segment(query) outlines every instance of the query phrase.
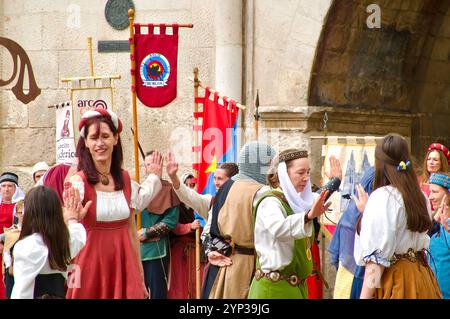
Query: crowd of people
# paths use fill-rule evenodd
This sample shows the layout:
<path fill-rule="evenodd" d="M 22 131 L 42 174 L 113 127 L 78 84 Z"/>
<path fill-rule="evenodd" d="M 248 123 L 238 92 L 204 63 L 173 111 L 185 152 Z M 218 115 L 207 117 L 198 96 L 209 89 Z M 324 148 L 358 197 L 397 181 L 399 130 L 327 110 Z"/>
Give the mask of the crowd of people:
<path fill-rule="evenodd" d="M 144 158 L 146 177 L 139 185 L 123 167 L 123 153 L 120 135 L 123 128 L 122 122 L 113 111 L 101 109 L 91 109 L 83 114 L 79 126 L 80 137 L 77 144 L 77 163 L 49 166 L 43 161 L 33 166 L 32 175 L 35 185 L 26 195 L 20 190 L 18 176 L 10 171 L 0 175 L 0 221 L 3 279 L 0 283 L 0 298 L 61 298 L 76 299 L 125 298 L 178 299 L 196 298 L 196 278 L 199 272 L 202 279 L 201 299 L 269 299 L 282 298 L 297 299 L 318 298 L 313 293 L 318 282 L 309 280 L 320 273 L 317 251 L 313 249 L 317 239 L 317 220 L 330 206 L 329 195 L 338 188 L 343 175 L 340 163 L 333 155 L 330 159 L 329 183 L 315 188 L 310 179 L 310 156 L 306 150 L 288 149 L 277 153 L 270 145 L 257 141 L 247 142 L 240 151 L 237 163 L 219 163 L 214 174 L 215 195 L 196 193 L 194 174 L 186 173 L 179 177 L 179 165 L 173 153 L 169 152 L 164 156 L 157 150 L 149 151 Z M 431 143 L 425 159 L 422 175 L 417 177 L 406 140 L 402 136 L 390 134 L 381 139 L 376 146 L 374 166 L 366 172 L 341 219 L 328 249 L 332 263 L 338 269 L 334 292 L 334 298 L 450 298 L 450 212 L 448 207 L 450 198 L 449 151 L 443 144 Z M 201 232 L 201 263 L 197 264 L 196 233 Z M 168 180 L 162 180 L 164 165 Z M 137 213 L 140 223 L 137 229 Z"/>

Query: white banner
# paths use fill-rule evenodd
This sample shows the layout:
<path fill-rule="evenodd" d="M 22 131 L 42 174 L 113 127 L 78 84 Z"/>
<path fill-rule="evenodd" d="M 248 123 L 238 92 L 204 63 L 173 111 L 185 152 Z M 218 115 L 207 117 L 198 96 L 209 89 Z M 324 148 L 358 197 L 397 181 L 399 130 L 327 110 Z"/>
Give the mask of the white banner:
<path fill-rule="evenodd" d="M 74 163 L 75 159 L 75 153 L 76 149 L 75 146 L 73 118 L 73 112 L 71 103 L 72 102 L 68 101 L 55 105 L 56 115 L 56 163 Z"/>
<path fill-rule="evenodd" d="M 75 127 L 77 128 L 82 114 L 87 110 L 91 108 L 101 108 L 114 110 L 113 103 L 113 92 L 112 87 L 93 87 L 74 89 L 72 84 L 72 103 L 74 111 L 74 118 Z M 78 129 L 76 129 L 75 132 L 75 139 L 77 142 L 79 137 L 78 133 Z"/>
<path fill-rule="evenodd" d="M 343 179 L 340 188 L 340 192 L 335 192 L 331 197 L 332 204 L 330 207 L 331 212 L 327 212 L 326 215 L 321 217 L 321 223 L 327 225 L 332 225 L 338 222 L 342 214 L 345 210 L 350 202 L 348 195 L 355 195 L 356 191 L 355 186 L 360 183 L 362 177 L 367 169 L 374 165 L 374 153 L 376 145 L 376 140 L 381 137 L 367 136 L 363 137 L 347 136 L 345 137 L 329 136 L 322 148 L 322 154 L 325 158 L 322 174 L 324 185 L 328 180 L 324 173 L 329 171 L 329 159 L 332 154 L 340 161 L 343 173 Z"/>

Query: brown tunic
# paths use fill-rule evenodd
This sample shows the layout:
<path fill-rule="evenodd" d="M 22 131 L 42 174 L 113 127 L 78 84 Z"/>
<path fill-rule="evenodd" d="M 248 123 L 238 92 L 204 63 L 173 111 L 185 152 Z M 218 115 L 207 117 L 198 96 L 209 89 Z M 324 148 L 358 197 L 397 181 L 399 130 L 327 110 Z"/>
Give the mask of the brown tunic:
<path fill-rule="evenodd" d="M 256 194 L 264 185 L 248 181 L 237 181 L 234 182 L 218 215 L 218 224 L 220 232 L 225 239 L 231 239 L 232 243 L 240 247 L 254 249 L 254 229 L 252 212 L 254 199 Z M 246 299 L 254 272 L 255 262 L 255 255 L 249 255 L 237 253 L 233 253 L 230 257 L 232 260 L 232 265 L 227 267 L 221 267 L 215 279 L 213 286 L 209 295 L 210 299 Z"/>

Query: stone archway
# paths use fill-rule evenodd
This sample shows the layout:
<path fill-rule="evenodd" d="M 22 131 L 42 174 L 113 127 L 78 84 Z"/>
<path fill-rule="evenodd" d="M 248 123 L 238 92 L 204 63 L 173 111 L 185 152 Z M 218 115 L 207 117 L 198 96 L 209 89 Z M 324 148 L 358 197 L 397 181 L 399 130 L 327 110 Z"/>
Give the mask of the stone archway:
<path fill-rule="evenodd" d="M 330 7 L 317 49 L 309 87 L 308 105 L 319 106 L 329 106 L 336 114 L 335 127 L 331 121 L 329 129 L 336 132 L 344 130 L 354 133 L 376 134 L 394 132 L 411 136 L 412 152 L 418 159 L 422 158 L 430 141 L 439 141 L 450 145 L 450 130 L 448 126 L 450 122 L 450 0 L 387 1 L 355 0 L 353 1 L 334 1 Z M 381 10 L 381 28 L 369 29 L 366 23 L 369 14 L 366 10 L 367 6 L 374 3 L 378 4 Z M 345 128 L 338 126 L 340 117 L 348 122 Z M 362 115 L 370 125 L 361 126 L 362 121 L 357 121 Z M 349 119 L 348 113 L 355 113 L 356 123 L 352 124 L 353 119 Z"/>

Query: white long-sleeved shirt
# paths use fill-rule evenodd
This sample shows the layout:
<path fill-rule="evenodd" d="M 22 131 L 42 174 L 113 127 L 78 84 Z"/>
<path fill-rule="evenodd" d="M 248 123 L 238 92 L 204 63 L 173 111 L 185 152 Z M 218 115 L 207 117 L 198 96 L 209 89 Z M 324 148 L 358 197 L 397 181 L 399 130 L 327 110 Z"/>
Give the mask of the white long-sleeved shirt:
<path fill-rule="evenodd" d="M 182 202 L 194 210 L 205 219 L 208 219 L 208 212 L 210 211 L 211 205 L 212 195 L 208 194 L 198 194 L 195 190 L 188 188 L 185 184 L 180 183 L 180 187 L 177 189 L 173 188 L 175 192 L 180 200 Z"/>
<path fill-rule="evenodd" d="M 295 212 L 288 216 L 280 201 L 274 197 L 268 197 L 262 200 L 257 210 L 255 225 L 255 248 L 259 258 L 260 267 L 263 272 L 268 272 L 277 270 L 281 270 L 292 262 L 295 240 L 312 236 L 312 231 L 313 223 L 311 222 L 304 224 L 304 217 L 306 212 Z"/>
<path fill-rule="evenodd" d="M 423 233 L 413 232 L 407 228 L 407 219 L 405 207 L 401 193 L 395 188 L 391 186 L 384 186 L 376 190 L 370 195 L 362 216 L 360 235 L 355 234 L 354 257 L 357 264 L 363 266 L 370 261 L 380 264 L 386 267 L 390 266 L 390 258 L 395 254 L 404 254 L 411 248 L 416 251 L 429 247 L 430 239 L 426 232 Z M 431 213 L 431 209 L 428 198 L 426 201 L 429 213 Z"/>
<path fill-rule="evenodd" d="M 178 197 L 184 204 L 193 209 L 202 217 L 207 220 L 202 232 L 201 237 L 202 241 L 204 240 L 207 234 L 209 234 L 211 223 L 212 210 L 211 203 L 213 196 L 209 194 L 198 194 L 195 190 L 188 188 L 185 184 L 180 183 L 180 187 L 177 189 L 173 188 Z"/>
<path fill-rule="evenodd" d="M 67 278 L 67 272 L 51 269 L 48 258 L 48 249 L 42 237 L 39 233 L 35 233 L 21 240 L 16 243 L 13 253 L 14 257 L 14 279 L 15 281 L 11 297 L 13 299 L 33 299 L 34 295 L 35 280 L 38 275 L 43 274 L 52 274 L 59 273 Z M 84 227 L 81 223 L 69 223 L 68 228 L 70 236 L 70 249 L 71 257 L 74 258 L 84 246 L 86 242 L 86 231 Z"/>

